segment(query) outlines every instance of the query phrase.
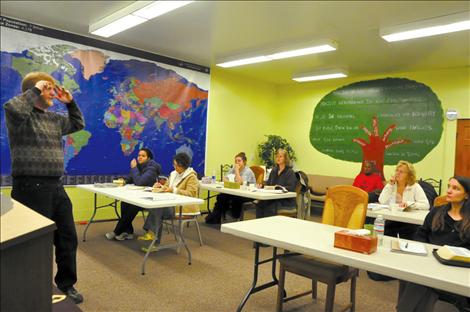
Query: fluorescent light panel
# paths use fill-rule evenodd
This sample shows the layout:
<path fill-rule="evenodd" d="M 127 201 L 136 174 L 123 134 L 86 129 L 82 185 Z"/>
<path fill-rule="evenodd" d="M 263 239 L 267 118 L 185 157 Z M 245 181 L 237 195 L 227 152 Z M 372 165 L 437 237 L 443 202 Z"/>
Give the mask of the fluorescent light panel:
<path fill-rule="evenodd" d="M 293 50 L 285 51 L 272 54 L 268 55 L 263 55 L 246 58 L 215 64 L 220 67 L 226 68 L 244 65 L 269 61 L 287 58 L 300 56 L 313 54 L 331 51 L 337 50 L 333 44 L 325 44 L 323 45 L 315 46 Z"/>
<path fill-rule="evenodd" d="M 347 75 L 346 71 L 337 69 L 336 70 L 320 71 L 308 73 L 300 74 L 296 75 L 292 77 L 293 80 L 299 82 L 304 82 L 322 80 L 347 77 Z"/>
<path fill-rule="evenodd" d="M 159 16 L 181 7 L 194 1 L 159 1 L 155 1 L 154 3 L 147 6 L 131 14 L 147 19 L 148 20 Z"/>
<path fill-rule="evenodd" d="M 89 26 L 89 32 L 96 35 L 104 37 L 109 37 L 147 21 L 151 19 L 164 14 L 193 2 L 194 1 L 158 1 L 137 1 L 126 7 Z"/>
<path fill-rule="evenodd" d="M 103 37 L 108 37 L 112 36 L 117 33 L 121 32 L 125 30 L 133 27 L 142 23 L 146 22 L 147 20 L 137 16 L 132 15 L 127 15 L 107 25 L 96 30 L 91 33 Z"/>
<path fill-rule="evenodd" d="M 390 42 L 406 40 L 437 35 L 466 30 L 470 30 L 470 12 L 464 12 L 462 13 L 454 14 L 420 21 L 398 26 L 387 28 L 380 31 L 380 34 L 384 40 Z"/>

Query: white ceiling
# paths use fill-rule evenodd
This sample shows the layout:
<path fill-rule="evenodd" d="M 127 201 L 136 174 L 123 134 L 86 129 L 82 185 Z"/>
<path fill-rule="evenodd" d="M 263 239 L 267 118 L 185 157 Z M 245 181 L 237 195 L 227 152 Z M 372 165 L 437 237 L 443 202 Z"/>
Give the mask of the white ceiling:
<path fill-rule="evenodd" d="M 470 1 L 250 1 L 197 1 L 191 4 L 104 40 L 210 67 L 221 59 L 267 48 L 280 47 L 299 42 L 326 39 L 336 40 L 339 49 L 333 52 L 244 66 L 225 70 L 277 84 L 296 83 L 291 81 L 291 74 L 312 71 L 319 68 L 341 67 L 349 69 L 349 76 L 470 66 L 470 31 L 387 44 L 379 35 L 379 28 L 470 10 Z M 134 1 L 5 1 L 1 0 L 1 15 L 91 37 L 99 38 L 88 33 L 88 25 L 128 5 Z"/>

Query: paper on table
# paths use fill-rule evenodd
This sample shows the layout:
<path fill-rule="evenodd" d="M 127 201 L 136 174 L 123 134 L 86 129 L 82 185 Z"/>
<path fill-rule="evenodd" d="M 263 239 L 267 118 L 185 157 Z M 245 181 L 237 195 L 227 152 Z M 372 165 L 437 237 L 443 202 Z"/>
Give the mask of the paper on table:
<path fill-rule="evenodd" d="M 376 203 L 369 203 L 367 207 L 369 209 L 374 210 L 372 211 L 376 210 L 387 209 L 389 208 L 389 205 L 382 204 Z"/>
<path fill-rule="evenodd" d="M 427 255 L 428 253 L 426 247 L 423 243 L 417 242 L 402 241 L 398 240 L 399 241 L 392 241 L 391 249 L 392 250 L 390 251 L 407 253 L 419 255 Z"/>
<path fill-rule="evenodd" d="M 145 189 L 145 186 L 128 185 L 127 185 L 126 184 L 126 188 L 130 190 L 141 190 Z"/>
<path fill-rule="evenodd" d="M 158 193 L 153 196 L 149 196 L 143 197 L 141 198 L 144 199 L 156 201 L 172 200 L 176 199 L 176 196 L 174 194 L 168 193 Z"/>
<path fill-rule="evenodd" d="M 284 192 L 281 190 L 276 190 L 270 189 L 272 190 L 262 189 L 253 189 L 252 192 L 268 193 L 281 194 Z"/>

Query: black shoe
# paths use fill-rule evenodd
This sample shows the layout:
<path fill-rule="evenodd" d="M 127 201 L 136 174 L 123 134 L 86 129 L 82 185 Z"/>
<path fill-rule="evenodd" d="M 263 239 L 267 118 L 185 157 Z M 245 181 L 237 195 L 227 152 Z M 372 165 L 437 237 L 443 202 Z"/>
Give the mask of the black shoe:
<path fill-rule="evenodd" d="M 70 287 L 69 289 L 63 290 L 61 289 L 62 292 L 74 301 L 75 304 L 79 304 L 83 302 L 83 297 L 74 287 Z"/>

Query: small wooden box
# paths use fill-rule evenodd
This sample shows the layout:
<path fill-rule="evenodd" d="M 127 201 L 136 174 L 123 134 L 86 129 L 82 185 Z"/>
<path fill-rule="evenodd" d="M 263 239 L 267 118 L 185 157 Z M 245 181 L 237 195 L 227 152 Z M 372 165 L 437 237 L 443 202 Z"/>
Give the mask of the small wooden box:
<path fill-rule="evenodd" d="M 345 230 L 341 231 L 335 232 L 334 247 L 340 248 L 362 253 L 369 254 L 374 253 L 377 249 L 377 236 L 361 236 L 352 234 Z"/>
<path fill-rule="evenodd" d="M 234 182 L 224 181 L 224 188 L 239 189 L 240 189 L 240 184 L 236 182 Z"/>

